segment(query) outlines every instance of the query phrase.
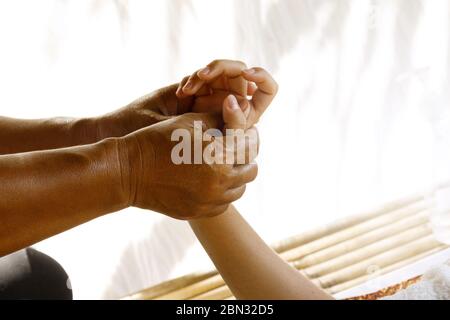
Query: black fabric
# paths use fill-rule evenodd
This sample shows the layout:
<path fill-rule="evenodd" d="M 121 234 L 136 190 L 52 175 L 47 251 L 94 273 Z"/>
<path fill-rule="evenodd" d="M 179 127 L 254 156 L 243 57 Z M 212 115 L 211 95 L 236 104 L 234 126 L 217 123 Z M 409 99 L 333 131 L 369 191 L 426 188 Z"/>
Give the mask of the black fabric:
<path fill-rule="evenodd" d="M 28 248 L 0 258 L 0 300 L 9 300 L 24 299 L 28 300 L 35 299 L 43 299 L 68 300 L 72 299 L 72 292 L 67 274 L 60 264 L 50 257 L 32 248 Z"/>

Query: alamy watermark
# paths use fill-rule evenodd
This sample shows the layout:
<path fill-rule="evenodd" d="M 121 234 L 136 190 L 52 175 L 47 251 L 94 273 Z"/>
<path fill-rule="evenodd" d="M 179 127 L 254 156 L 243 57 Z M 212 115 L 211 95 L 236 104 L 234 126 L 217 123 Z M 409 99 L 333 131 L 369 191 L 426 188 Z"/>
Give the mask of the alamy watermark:
<path fill-rule="evenodd" d="M 209 164 L 244 164 L 255 158 L 258 152 L 258 135 L 256 130 L 230 129 L 225 129 L 225 133 L 218 129 L 212 128 L 203 130 L 203 121 L 194 121 L 193 126 L 193 130 L 182 128 L 177 129 L 172 132 L 171 141 L 179 142 L 173 148 L 171 154 L 171 159 L 174 164 L 200 164 L 204 163 Z"/>

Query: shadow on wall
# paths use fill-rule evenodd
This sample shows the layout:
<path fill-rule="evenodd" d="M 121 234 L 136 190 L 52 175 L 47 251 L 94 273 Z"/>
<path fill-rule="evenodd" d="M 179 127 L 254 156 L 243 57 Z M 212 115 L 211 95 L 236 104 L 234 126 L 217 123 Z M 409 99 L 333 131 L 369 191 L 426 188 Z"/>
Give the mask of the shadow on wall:
<path fill-rule="evenodd" d="M 195 244 L 196 239 L 187 222 L 168 218 L 164 218 L 152 226 L 145 238 L 128 244 L 123 251 L 116 265 L 118 266 L 113 274 L 109 285 L 103 294 L 103 298 L 110 299 L 116 299 L 143 289 L 168 279 L 174 270 L 184 258 L 189 248 Z"/>

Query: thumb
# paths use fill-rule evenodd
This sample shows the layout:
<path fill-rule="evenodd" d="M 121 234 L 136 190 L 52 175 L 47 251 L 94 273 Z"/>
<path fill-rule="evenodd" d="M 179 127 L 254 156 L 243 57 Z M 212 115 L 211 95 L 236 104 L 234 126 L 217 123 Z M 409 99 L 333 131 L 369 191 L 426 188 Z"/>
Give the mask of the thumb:
<path fill-rule="evenodd" d="M 235 96 L 234 95 L 230 95 L 226 97 L 223 103 L 223 111 L 224 129 L 246 129 L 246 117 L 239 104 Z"/>

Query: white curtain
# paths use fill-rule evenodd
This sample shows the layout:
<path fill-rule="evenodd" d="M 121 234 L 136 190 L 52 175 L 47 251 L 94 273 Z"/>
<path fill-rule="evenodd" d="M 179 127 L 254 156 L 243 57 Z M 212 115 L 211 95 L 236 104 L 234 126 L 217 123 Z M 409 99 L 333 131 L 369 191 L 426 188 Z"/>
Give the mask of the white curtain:
<path fill-rule="evenodd" d="M 0 1 L 0 109 L 2 115 L 27 118 L 37 117 L 98 115 L 112 110 L 151 90 L 177 81 L 216 58 L 240 59 L 252 66 L 262 66 L 271 71 L 281 87 L 279 94 L 259 125 L 262 143 L 259 159 L 260 173 L 256 182 L 251 185 L 238 207 L 264 239 L 271 242 L 398 197 L 429 188 L 438 179 L 444 178 L 439 170 L 436 148 L 443 145 L 435 137 L 449 106 L 449 2 L 445 0 L 238 0 L 82 1 L 78 0 L 16 1 Z M 60 261 L 70 274 L 76 298 L 115 298 L 185 273 L 212 266 L 185 222 L 175 221 L 154 213 L 129 209 L 100 219 L 36 245 Z"/>

